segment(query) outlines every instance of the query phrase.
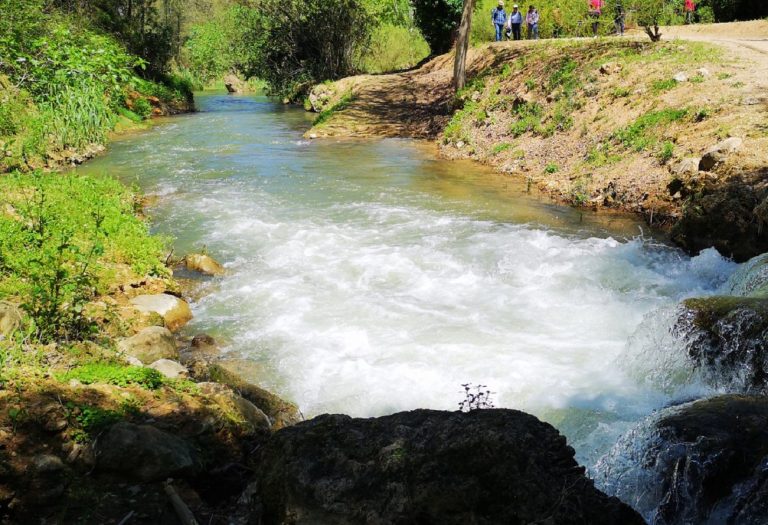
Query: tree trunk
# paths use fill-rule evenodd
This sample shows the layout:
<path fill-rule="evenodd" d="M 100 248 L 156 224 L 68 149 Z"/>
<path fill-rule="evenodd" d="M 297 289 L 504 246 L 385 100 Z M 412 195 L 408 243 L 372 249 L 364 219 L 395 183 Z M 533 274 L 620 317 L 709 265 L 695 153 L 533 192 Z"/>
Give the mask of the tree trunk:
<path fill-rule="evenodd" d="M 471 29 L 471 21 L 474 8 L 475 0 L 464 0 L 462 19 L 460 24 L 456 41 L 455 52 L 454 77 L 453 79 L 454 87 L 457 92 L 465 86 L 466 78 L 466 60 L 469 44 Z"/>

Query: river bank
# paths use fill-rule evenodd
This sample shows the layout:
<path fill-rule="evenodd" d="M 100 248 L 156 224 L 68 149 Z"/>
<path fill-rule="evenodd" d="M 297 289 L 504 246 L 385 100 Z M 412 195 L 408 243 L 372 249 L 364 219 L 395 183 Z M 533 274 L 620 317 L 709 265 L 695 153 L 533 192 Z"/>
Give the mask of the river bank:
<path fill-rule="evenodd" d="M 467 87 L 455 101 L 451 91 L 452 55 L 439 56 L 417 70 L 391 75 L 355 77 L 316 87 L 309 100 L 320 113 L 316 126 L 306 134 L 311 137 L 376 136 L 404 136 L 437 140 L 442 154 L 448 158 L 470 158 L 535 185 L 563 203 L 594 209 L 616 209 L 640 214 L 652 226 L 671 232 L 673 241 L 693 254 L 712 245 L 725 255 L 742 261 L 768 250 L 768 242 L 762 228 L 766 194 L 766 102 L 764 81 L 768 68 L 761 42 L 768 34 L 768 22 L 731 23 L 708 42 L 704 28 L 691 35 L 681 28 L 670 28 L 670 34 L 682 38 L 654 45 L 639 38 L 582 41 L 576 40 L 489 44 L 470 50 Z M 730 29 L 732 37 L 717 36 Z"/>

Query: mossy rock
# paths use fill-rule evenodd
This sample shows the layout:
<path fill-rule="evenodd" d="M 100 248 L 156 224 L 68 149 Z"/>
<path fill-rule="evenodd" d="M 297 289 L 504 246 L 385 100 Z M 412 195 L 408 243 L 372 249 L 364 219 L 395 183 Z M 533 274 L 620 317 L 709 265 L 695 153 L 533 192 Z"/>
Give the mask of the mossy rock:
<path fill-rule="evenodd" d="M 232 360 L 230 361 L 222 361 L 211 366 L 208 370 L 208 374 L 211 380 L 224 384 L 238 391 L 243 397 L 251 402 L 268 416 L 272 422 L 272 428 L 276 430 L 293 425 L 303 420 L 303 416 L 296 405 L 286 401 L 274 394 L 246 380 L 247 374 L 244 370 L 250 362 L 243 360 Z"/>

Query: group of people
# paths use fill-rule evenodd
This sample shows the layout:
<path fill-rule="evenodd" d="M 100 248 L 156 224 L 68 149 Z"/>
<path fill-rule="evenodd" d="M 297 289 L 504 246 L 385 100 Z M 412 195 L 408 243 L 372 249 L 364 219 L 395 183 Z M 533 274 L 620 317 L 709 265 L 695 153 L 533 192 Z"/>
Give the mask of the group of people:
<path fill-rule="evenodd" d="M 494 25 L 496 33 L 496 41 L 502 41 L 505 34 L 508 39 L 521 40 L 522 36 L 522 26 L 524 21 L 527 28 L 527 39 L 539 39 L 539 13 L 535 7 L 531 4 L 524 20 L 521 12 L 517 4 L 513 5 L 513 9 L 511 13 L 507 14 L 504 8 L 504 0 L 499 0 L 498 6 L 492 12 L 492 21 Z"/>
<path fill-rule="evenodd" d="M 527 28 L 527 39 L 539 39 L 539 14 L 534 5 L 530 5 L 528 10 L 524 17 L 517 4 L 513 5 L 512 10 L 508 15 L 504 8 L 504 0 L 499 0 L 497 7 L 492 10 L 491 18 L 495 29 L 496 41 L 503 41 L 505 34 L 508 39 L 518 40 L 522 39 L 522 27 L 524 22 Z M 597 37 L 599 30 L 600 19 L 603 13 L 604 0 L 587 0 L 588 13 L 592 21 L 592 28 L 593 36 Z M 614 7 L 614 24 L 616 35 L 624 36 L 626 13 L 622 4 L 621 0 L 617 0 Z M 684 4 L 685 20 L 687 24 L 693 23 L 693 18 L 696 7 L 694 0 L 685 0 Z"/>

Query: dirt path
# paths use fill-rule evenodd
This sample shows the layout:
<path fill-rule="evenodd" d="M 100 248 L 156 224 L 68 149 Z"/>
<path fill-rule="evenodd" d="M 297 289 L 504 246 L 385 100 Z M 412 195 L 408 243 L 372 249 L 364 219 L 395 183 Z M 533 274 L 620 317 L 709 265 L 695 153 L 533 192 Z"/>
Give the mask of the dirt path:
<path fill-rule="evenodd" d="M 354 99 L 344 110 L 337 113 L 326 123 L 309 131 L 307 135 L 322 137 L 340 136 L 351 137 L 380 136 L 384 137 L 435 138 L 442 130 L 450 117 L 452 65 L 452 55 L 443 55 L 414 70 L 394 74 L 351 77 L 337 83 L 338 93 L 349 90 L 354 92 Z M 665 40 L 678 38 L 688 40 L 714 43 L 724 48 L 734 61 L 744 63 L 737 77 L 752 94 L 759 95 L 768 89 L 768 21 L 669 27 L 661 29 Z M 487 44 L 471 49 L 469 56 L 469 75 L 487 66 L 501 50 L 522 49 L 537 43 L 523 41 Z M 629 33 L 628 38 L 643 41 L 648 40 L 640 30 Z"/>

